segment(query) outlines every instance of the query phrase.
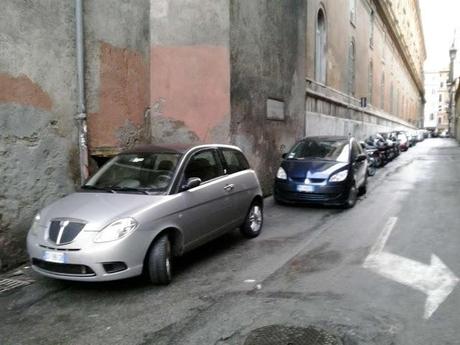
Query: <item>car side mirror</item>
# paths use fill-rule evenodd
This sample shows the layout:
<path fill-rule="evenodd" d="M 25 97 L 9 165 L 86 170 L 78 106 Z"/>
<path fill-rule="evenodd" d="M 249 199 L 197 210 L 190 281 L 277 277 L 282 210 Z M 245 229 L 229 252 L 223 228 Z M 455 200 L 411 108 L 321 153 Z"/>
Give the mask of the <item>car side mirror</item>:
<path fill-rule="evenodd" d="M 288 157 L 288 153 L 283 153 L 282 155 L 282 159 L 286 159 Z"/>
<path fill-rule="evenodd" d="M 357 156 L 355 161 L 357 162 L 361 162 L 367 159 L 367 155 L 362 153 L 363 154 L 360 154 Z"/>
<path fill-rule="evenodd" d="M 182 186 L 181 191 L 186 191 L 196 187 L 200 185 L 202 181 L 201 180 L 200 178 L 194 177 L 190 177 L 192 178 L 188 178 L 185 184 Z"/>

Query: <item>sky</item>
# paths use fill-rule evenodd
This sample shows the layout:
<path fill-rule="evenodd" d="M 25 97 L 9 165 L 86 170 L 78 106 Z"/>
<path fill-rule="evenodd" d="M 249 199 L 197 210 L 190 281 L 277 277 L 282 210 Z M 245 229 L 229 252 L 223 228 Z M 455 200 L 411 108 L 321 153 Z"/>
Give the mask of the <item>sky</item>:
<path fill-rule="evenodd" d="M 456 62 L 456 75 L 460 75 L 460 45 L 460 0 L 419 0 L 421 11 L 427 54 L 427 59 L 425 63 L 425 71 L 434 71 L 448 68 L 449 64 L 449 50 L 452 44 L 454 37 L 454 31 L 456 28 L 456 45 L 458 52 Z"/>

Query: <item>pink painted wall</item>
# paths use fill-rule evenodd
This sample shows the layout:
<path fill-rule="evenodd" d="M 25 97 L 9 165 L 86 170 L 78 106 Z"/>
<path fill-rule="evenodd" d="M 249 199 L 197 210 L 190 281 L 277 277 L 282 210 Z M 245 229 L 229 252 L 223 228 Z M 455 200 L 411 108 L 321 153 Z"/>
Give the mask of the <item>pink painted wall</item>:
<path fill-rule="evenodd" d="M 229 118 L 230 114 L 230 58 L 228 48 L 223 46 L 205 45 L 176 46 L 170 45 L 153 45 L 151 49 L 150 87 L 151 103 L 162 103 L 160 117 L 169 119 L 175 123 L 181 123 L 203 142 L 213 141 L 213 131 Z"/>

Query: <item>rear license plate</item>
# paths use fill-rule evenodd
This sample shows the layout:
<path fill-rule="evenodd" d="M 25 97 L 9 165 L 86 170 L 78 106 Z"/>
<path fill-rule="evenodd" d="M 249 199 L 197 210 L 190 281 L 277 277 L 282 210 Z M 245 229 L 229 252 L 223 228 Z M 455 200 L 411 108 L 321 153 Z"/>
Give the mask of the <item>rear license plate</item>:
<path fill-rule="evenodd" d="M 65 263 L 66 261 L 66 257 L 65 253 L 61 252 L 45 251 L 43 254 L 43 260 L 48 262 L 61 263 Z"/>
<path fill-rule="evenodd" d="M 312 192 L 314 191 L 314 187 L 313 186 L 305 185 L 298 185 L 297 187 L 297 191 L 302 192 Z"/>

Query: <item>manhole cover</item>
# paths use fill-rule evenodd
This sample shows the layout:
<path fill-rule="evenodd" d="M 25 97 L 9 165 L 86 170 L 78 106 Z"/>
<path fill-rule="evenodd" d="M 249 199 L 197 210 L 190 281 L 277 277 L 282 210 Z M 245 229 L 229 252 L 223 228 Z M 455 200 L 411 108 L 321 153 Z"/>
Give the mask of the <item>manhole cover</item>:
<path fill-rule="evenodd" d="M 0 294 L 14 289 L 23 286 L 29 285 L 33 282 L 31 281 L 24 280 L 4 279 L 0 279 Z"/>
<path fill-rule="evenodd" d="M 279 325 L 272 325 L 257 329 L 251 332 L 246 339 L 244 345 L 342 345 L 342 342 L 335 336 L 323 330 L 311 326 L 306 328 L 298 327 L 291 327 Z"/>

